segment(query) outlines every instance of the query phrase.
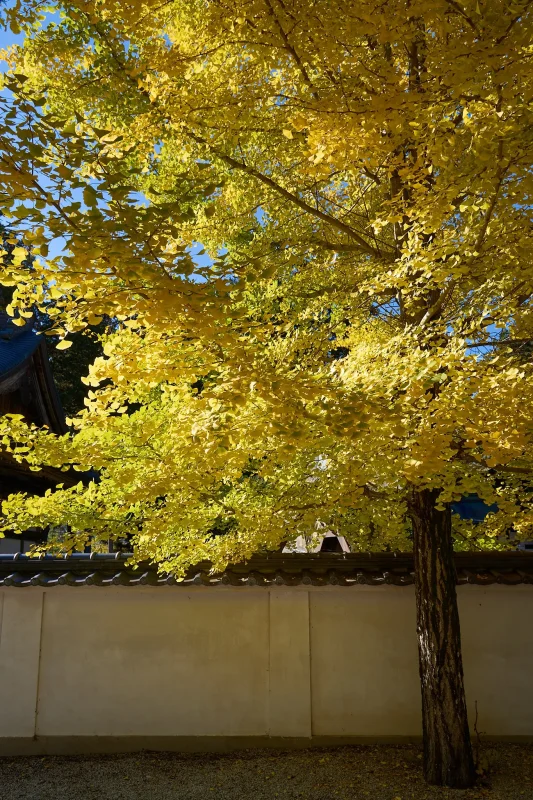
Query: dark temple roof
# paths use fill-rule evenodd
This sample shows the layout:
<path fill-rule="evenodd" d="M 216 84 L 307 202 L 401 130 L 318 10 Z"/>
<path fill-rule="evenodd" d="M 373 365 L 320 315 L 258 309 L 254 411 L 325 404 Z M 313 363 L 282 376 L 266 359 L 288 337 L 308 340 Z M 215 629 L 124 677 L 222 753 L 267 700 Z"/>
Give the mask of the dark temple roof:
<path fill-rule="evenodd" d="M 2 338 L 0 333 L 0 380 L 4 381 L 23 366 L 26 361 L 32 356 L 39 346 L 41 339 L 33 330 L 23 329 L 18 336 L 13 336 L 9 338 Z"/>
<path fill-rule="evenodd" d="M 32 328 L 32 321 L 28 320 L 25 326 L 17 327 L 6 313 L 0 309 L 0 413 L 21 413 L 27 421 L 41 426 L 45 425 L 56 434 L 62 434 L 66 432 L 65 418 L 57 390 L 52 375 L 44 336 L 38 335 Z"/>
<path fill-rule="evenodd" d="M 143 563 L 136 570 L 126 564 L 130 554 L 118 553 L 114 554 L 78 554 L 62 558 L 49 555 L 37 558 L 21 555 L 0 555 L 0 586 L 12 586 L 16 587 L 69 585 L 74 586 L 92 585 L 97 586 L 224 586 L 322 586 L 335 585 L 346 586 L 361 585 L 378 586 L 383 585 L 408 586 L 414 583 L 412 554 L 330 554 L 274 553 L 263 556 L 254 556 L 246 563 L 228 567 L 222 574 L 210 575 L 210 562 L 204 562 L 189 571 L 184 581 L 177 582 L 172 576 L 159 575 L 154 566 Z M 506 585 L 533 584 L 533 553 L 513 552 L 503 553 L 459 553 L 455 555 L 458 584 L 474 584 L 479 585 L 502 584 Z"/>
<path fill-rule="evenodd" d="M 33 329 L 33 320 L 28 320 L 24 326 L 16 326 L 11 318 L 0 308 L 0 415 L 11 413 L 22 415 L 26 422 L 41 426 L 47 426 L 54 434 L 64 434 L 67 430 L 63 411 L 51 370 L 44 336 L 38 335 Z M 25 462 L 18 462 L 4 447 L 0 447 L 0 500 L 20 491 L 40 494 L 60 483 L 72 485 L 80 480 L 79 474 L 72 475 L 51 467 L 44 467 L 38 472 L 33 472 Z M 42 539 L 45 534 L 41 531 L 28 537 Z"/>

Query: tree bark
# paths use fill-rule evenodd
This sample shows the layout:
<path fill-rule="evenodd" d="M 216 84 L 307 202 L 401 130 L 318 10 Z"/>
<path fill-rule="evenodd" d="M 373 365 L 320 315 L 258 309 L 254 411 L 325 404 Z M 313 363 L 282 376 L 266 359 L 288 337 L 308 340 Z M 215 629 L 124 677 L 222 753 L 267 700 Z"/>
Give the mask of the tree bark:
<path fill-rule="evenodd" d="M 425 778 L 431 784 L 466 789 L 474 784 L 476 776 L 469 730 L 465 697 L 455 570 L 451 529 L 451 509 L 437 510 L 438 490 L 423 489 L 412 493 L 409 506 L 410 515 L 413 525 L 416 603 L 420 677 L 421 681 Z"/>

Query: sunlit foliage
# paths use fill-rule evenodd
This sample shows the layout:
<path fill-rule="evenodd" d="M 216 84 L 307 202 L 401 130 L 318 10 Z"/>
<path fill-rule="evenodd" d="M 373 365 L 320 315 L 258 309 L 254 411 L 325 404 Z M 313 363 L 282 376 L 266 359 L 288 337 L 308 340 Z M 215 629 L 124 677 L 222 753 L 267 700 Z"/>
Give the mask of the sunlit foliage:
<path fill-rule="evenodd" d="M 50 21 L 50 4 L 21 0 L 5 15 L 13 31 L 26 30 L 25 44 L 6 53 L 10 67 L 0 105 L 0 210 L 37 255 L 30 270 L 22 247 L 1 275 L 3 284 L 17 285 L 11 311 L 20 320 L 53 299 L 54 331 L 66 348 L 71 334 L 108 316 L 119 321 L 87 377 L 86 409 L 72 420 L 72 432 L 61 439 L 6 416 L 0 422 L 4 445 L 36 467 L 41 464 L 99 470 L 100 482 L 35 498 L 12 497 L 2 508 L 8 527 L 69 523 L 76 541 L 132 534 L 136 558 L 150 558 L 176 572 L 207 557 L 219 565 L 327 526 L 361 549 L 410 549 L 409 492 L 439 487 L 443 504 L 474 493 L 499 509 L 479 525 L 456 521 L 457 547 L 502 547 L 509 536 L 529 538 L 533 523 L 530 488 L 533 381 L 531 362 L 520 355 L 533 337 L 531 231 L 533 120 L 532 19 L 526 0 L 393 0 L 385 6 L 376 0 L 208 2 L 204 0 L 59 2 Z M 190 254 L 200 241 L 210 258 L 197 261 Z M 54 238 L 64 244 L 61 256 L 49 256 Z"/>

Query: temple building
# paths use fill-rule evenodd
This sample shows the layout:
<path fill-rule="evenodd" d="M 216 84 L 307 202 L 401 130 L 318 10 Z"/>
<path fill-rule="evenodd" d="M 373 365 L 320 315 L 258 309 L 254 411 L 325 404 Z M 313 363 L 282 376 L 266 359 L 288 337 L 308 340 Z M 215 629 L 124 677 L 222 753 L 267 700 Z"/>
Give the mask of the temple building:
<path fill-rule="evenodd" d="M 48 428 L 56 434 L 63 434 L 67 430 L 65 418 L 50 367 L 44 336 L 40 336 L 33 329 L 31 320 L 23 327 L 15 326 L 7 314 L 0 309 L 0 415 L 8 413 L 22 414 L 27 422 Z M 57 469 L 45 467 L 38 472 L 32 471 L 23 463 L 19 463 L 0 446 L 0 502 L 11 494 L 22 491 L 40 495 L 60 482 L 67 484 L 79 481 L 79 475 L 75 478 Z M 26 552 L 33 542 L 43 541 L 46 537 L 46 531 L 34 529 L 27 531 L 24 537 L 7 535 L 0 540 L 0 553 Z"/>

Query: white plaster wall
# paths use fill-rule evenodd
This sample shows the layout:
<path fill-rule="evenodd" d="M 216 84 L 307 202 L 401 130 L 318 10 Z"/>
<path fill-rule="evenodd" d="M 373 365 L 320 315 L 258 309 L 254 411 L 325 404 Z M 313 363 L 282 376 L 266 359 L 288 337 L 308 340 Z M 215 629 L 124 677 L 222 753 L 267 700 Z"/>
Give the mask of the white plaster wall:
<path fill-rule="evenodd" d="M 312 593 L 310 600 L 312 710 L 312 730 L 314 735 L 347 735 L 364 736 L 419 735 L 421 727 L 414 596 L 410 587 L 362 587 L 333 591 Z"/>
<path fill-rule="evenodd" d="M 533 586 L 519 585 L 514 587 L 494 586 L 484 588 L 472 586 L 461 587 L 459 592 L 465 683 L 471 728 L 474 724 L 476 700 L 478 715 L 477 729 L 482 733 L 498 736 L 533 736 Z"/>
<path fill-rule="evenodd" d="M 245 596 L 235 593 L 170 591 L 158 589 L 135 591 L 120 589 L 47 592 L 44 610 L 37 725 L 37 734 L 82 736 L 181 735 L 263 735 L 267 725 L 268 673 L 269 652 L 268 643 L 268 594 L 252 591 Z"/>
<path fill-rule="evenodd" d="M 1 598 L 0 645 L 0 737 L 33 737 L 35 733 L 41 635 L 43 596 L 42 592 L 5 592 Z"/>
<path fill-rule="evenodd" d="M 421 734 L 421 722 L 415 620 L 414 588 L 410 587 L 359 587 L 347 592 L 316 592 L 311 595 L 312 730 L 314 735 L 401 736 Z M 493 585 L 488 587 L 464 586 L 458 588 L 466 690 L 470 723 L 474 727 L 477 706 L 477 728 L 482 733 L 494 736 L 533 736 L 533 587 L 525 585 L 511 587 Z"/>
<path fill-rule="evenodd" d="M 112 588 L 0 588 L 0 742 L 11 737 L 286 737 L 299 740 L 309 737 L 391 737 L 421 734 L 414 595 L 410 587 L 301 588 Z M 533 736 L 533 586 L 459 587 L 466 685 L 472 725 L 477 700 L 479 731 L 494 736 Z"/>

